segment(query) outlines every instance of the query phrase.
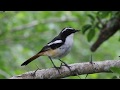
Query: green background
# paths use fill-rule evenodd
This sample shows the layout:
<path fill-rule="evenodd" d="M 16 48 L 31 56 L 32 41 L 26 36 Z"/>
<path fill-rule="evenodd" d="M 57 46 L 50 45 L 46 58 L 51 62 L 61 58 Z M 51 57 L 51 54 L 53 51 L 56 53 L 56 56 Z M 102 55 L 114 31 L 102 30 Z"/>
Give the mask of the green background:
<path fill-rule="evenodd" d="M 95 52 L 91 52 L 90 49 L 91 45 L 94 43 L 97 38 L 99 34 L 99 30 L 98 28 L 94 28 L 94 32 L 86 31 L 84 35 L 82 32 L 83 28 L 86 25 L 92 25 L 97 22 L 96 16 L 98 11 L 17 11 L 6 11 L 4 12 L 0 12 L 0 78 L 9 78 L 15 75 L 18 75 L 29 71 L 36 70 L 37 66 L 41 69 L 45 68 L 49 68 L 53 67 L 51 62 L 48 58 L 47 56 L 42 56 L 29 64 L 30 65 L 24 66 L 20 66 L 23 62 L 41 50 L 41 48 L 45 45 L 57 35 L 58 35 L 61 30 L 65 27 L 70 27 L 81 30 L 81 32 L 75 34 L 74 39 L 74 44 L 71 51 L 66 57 L 62 58 L 62 60 L 68 64 L 78 63 L 85 62 L 90 62 L 91 53 L 93 57 L 93 61 L 112 60 L 117 60 L 119 59 L 120 51 L 119 49 L 120 45 L 119 39 L 120 37 L 120 33 L 118 32 L 108 40 L 101 45 Z M 108 79 L 113 77 L 115 75 L 111 73 L 97 73 L 95 74 L 89 74 L 87 78 L 92 79 L 100 79 L 104 78 Z M 112 11 L 110 12 L 102 12 L 102 14 L 99 14 L 100 17 L 104 22 L 108 20 L 112 17 L 111 13 L 112 13 Z M 69 76 L 71 77 L 66 77 L 69 79 L 80 79 L 76 76 Z M 61 63 L 57 60 L 54 60 L 54 62 L 58 67 Z M 86 75 L 80 75 L 80 78 L 84 79 Z"/>

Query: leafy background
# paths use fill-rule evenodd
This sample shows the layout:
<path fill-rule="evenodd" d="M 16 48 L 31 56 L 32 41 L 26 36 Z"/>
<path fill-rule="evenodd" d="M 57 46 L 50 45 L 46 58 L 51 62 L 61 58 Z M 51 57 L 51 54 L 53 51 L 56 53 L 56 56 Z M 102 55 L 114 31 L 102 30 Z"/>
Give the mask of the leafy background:
<path fill-rule="evenodd" d="M 80 11 L 8 11 L 2 12 L 1 10 L 0 15 L 0 78 L 9 78 L 13 76 L 14 75 L 18 75 L 24 73 L 28 71 L 36 70 L 39 66 L 40 69 L 45 68 L 49 68 L 53 67 L 52 64 L 48 58 L 48 57 L 43 56 L 37 59 L 28 65 L 26 66 L 20 66 L 23 62 L 38 52 L 39 52 L 42 47 L 52 39 L 65 27 L 73 27 L 73 28 L 81 30 L 81 32 L 75 34 L 74 39 L 74 45 L 71 51 L 67 56 L 62 59 L 63 60 L 68 64 L 84 62 L 90 62 L 90 58 L 91 54 L 93 57 L 93 61 L 112 60 L 117 60 L 119 59 L 120 51 L 119 49 L 120 45 L 119 41 L 120 39 L 120 32 L 118 32 L 108 40 L 101 45 L 95 52 L 91 52 L 90 48 L 97 38 L 99 34 L 99 30 L 101 30 L 97 27 L 101 27 L 101 24 L 97 25 L 98 20 L 97 19 L 98 15 L 102 21 L 105 22 L 115 15 L 116 12 L 110 11 Z M 104 78 L 108 79 L 112 78 L 115 75 L 111 73 L 99 73 L 94 74 L 89 74 L 87 78 L 92 79 L 100 79 Z M 76 76 L 69 76 L 71 77 L 66 77 L 69 79 L 80 79 Z M 54 62 L 58 67 L 61 63 L 57 60 L 54 60 Z M 84 79 L 86 75 L 80 75 L 80 78 Z"/>

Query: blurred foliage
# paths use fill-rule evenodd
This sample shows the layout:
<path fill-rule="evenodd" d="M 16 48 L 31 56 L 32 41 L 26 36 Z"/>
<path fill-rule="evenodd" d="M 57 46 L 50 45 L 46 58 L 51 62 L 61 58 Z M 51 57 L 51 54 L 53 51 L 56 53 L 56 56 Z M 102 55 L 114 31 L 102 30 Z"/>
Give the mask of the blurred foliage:
<path fill-rule="evenodd" d="M 102 25 L 99 22 L 97 18 L 98 17 L 105 23 L 111 18 L 117 14 L 117 11 L 65 11 L 6 11 L 4 12 L 0 12 L 0 78 L 10 78 L 11 76 L 21 74 L 28 71 L 36 70 L 37 66 L 42 69 L 43 68 L 49 68 L 53 67 L 52 64 L 48 58 L 48 57 L 43 56 L 30 63 L 29 65 L 25 66 L 20 66 L 24 61 L 40 51 L 41 48 L 52 39 L 65 27 L 73 27 L 73 28 L 81 30 L 81 32 L 76 34 L 74 37 L 74 45 L 71 52 L 65 57 L 62 60 L 69 64 L 76 63 L 85 62 L 89 62 L 91 53 L 93 57 L 93 61 L 110 60 L 120 59 L 118 57 L 120 54 L 119 48 L 120 46 L 119 40 L 120 36 L 120 32 L 116 33 L 113 37 L 108 40 L 103 44 L 101 46 L 96 52 L 92 53 L 90 50 L 91 45 L 93 44 L 97 37 L 99 33 L 99 31 Z M 93 79 L 100 78 L 98 79 L 105 78 L 111 78 L 115 75 L 111 73 L 102 73 L 98 74 L 89 74 L 87 78 Z M 60 64 L 59 60 L 54 60 L 54 62 L 58 67 Z M 72 77 L 66 77 L 68 78 L 75 79 L 79 79 L 79 77 L 75 76 L 70 76 Z M 85 75 L 80 75 L 80 79 L 81 78 L 85 78 Z"/>
<path fill-rule="evenodd" d="M 112 79 L 120 79 L 120 68 L 116 67 L 111 67 L 110 70 L 116 75 L 112 77 L 114 78 Z"/>

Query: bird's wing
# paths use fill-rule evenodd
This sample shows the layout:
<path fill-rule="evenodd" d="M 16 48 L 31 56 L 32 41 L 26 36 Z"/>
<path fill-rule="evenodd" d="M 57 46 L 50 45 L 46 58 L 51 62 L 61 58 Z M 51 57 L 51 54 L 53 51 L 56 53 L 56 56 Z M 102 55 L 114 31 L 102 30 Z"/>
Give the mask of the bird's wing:
<path fill-rule="evenodd" d="M 63 39 L 62 41 L 60 37 L 56 37 L 48 43 L 47 44 L 47 45 L 42 48 L 40 52 L 38 52 L 38 53 L 46 51 L 51 49 L 55 49 L 61 46 L 64 42 Z"/>

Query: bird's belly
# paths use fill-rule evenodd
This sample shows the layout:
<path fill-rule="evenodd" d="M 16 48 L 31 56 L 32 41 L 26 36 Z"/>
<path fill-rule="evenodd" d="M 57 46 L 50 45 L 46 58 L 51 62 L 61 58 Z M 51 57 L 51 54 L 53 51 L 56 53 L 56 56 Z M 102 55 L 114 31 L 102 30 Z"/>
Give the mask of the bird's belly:
<path fill-rule="evenodd" d="M 53 55 L 52 58 L 57 59 L 59 59 L 65 56 L 70 52 L 71 48 L 71 46 L 67 46 L 65 45 L 57 49 L 56 50 L 56 54 Z"/>

